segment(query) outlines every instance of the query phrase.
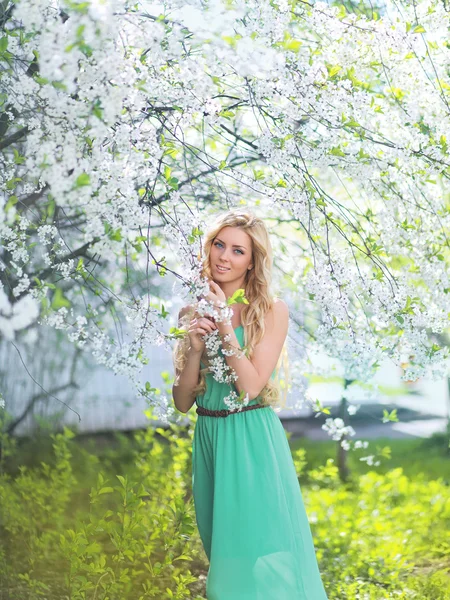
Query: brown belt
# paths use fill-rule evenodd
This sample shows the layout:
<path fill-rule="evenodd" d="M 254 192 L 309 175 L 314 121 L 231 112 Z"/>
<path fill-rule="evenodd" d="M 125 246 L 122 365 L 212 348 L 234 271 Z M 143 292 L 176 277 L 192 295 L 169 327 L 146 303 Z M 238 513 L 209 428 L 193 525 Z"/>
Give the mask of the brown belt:
<path fill-rule="evenodd" d="M 250 405 L 244 406 L 240 409 L 230 410 L 225 409 L 219 410 L 210 410 L 200 406 L 197 406 L 196 413 L 202 416 L 225 417 L 231 414 L 252 410 L 260 408 L 266 408 L 268 405 L 257 404 L 253 404 L 255 405 Z"/>

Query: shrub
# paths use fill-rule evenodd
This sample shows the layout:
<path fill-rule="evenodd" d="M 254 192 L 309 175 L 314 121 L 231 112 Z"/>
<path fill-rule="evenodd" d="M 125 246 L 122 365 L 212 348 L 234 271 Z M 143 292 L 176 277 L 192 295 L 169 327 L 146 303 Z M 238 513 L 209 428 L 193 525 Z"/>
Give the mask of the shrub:
<path fill-rule="evenodd" d="M 183 599 L 192 596 L 190 586 L 198 580 L 188 568 L 202 551 L 196 533 L 195 518 L 189 486 L 190 439 L 182 436 L 175 426 L 168 432 L 151 428 L 135 436 L 134 466 L 129 473 L 106 476 L 97 458 L 87 459 L 83 452 L 77 454 L 83 459 L 83 471 L 88 480 L 95 477 L 96 481 L 89 491 L 86 487 L 87 481 L 76 480 L 72 468 L 73 433 L 67 429 L 53 437 L 54 465 L 44 463 L 32 469 L 22 467 L 15 479 L 4 473 L 0 478 L 0 524 L 2 531 L 0 550 L 0 561 L 7 557 L 8 569 L 3 570 L 2 590 L 6 590 L 8 599 L 44 598 L 96 599 L 133 598 Z M 173 435 L 173 443 L 168 444 L 156 439 L 158 435 L 166 437 Z M 83 498 L 79 505 L 73 502 L 77 496 Z"/>
<path fill-rule="evenodd" d="M 151 427 L 136 433 L 131 440 L 122 434 L 116 435 L 114 447 L 90 449 L 68 429 L 51 437 L 53 457 L 34 462 L 32 467 L 20 465 L 20 450 L 4 440 L 8 453 L 3 463 L 14 467 L 0 473 L 0 600 L 86 600 L 203 599 L 207 562 L 196 527 L 191 486 L 191 468 L 192 428 L 172 425 L 166 430 Z M 318 559 L 329 600 L 375 600 L 388 598 L 415 600 L 450 600 L 449 585 L 450 547 L 447 536 L 450 525 L 449 487 L 443 479 L 431 480 L 420 474 L 411 479 L 399 467 L 383 474 L 370 471 L 344 485 L 340 481 L 333 460 L 306 473 L 306 452 L 301 448 L 293 451 L 294 463 L 299 477 L 307 476 L 308 484 L 301 487 L 314 536 Z"/>
<path fill-rule="evenodd" d="M 315 538 L 318 559 L 330 600 L 376 599 L 391 598 L 447 600 L 450 588 L 450 546 L 447 541 L 450 527 L 450 499 L 448 486 L 441 480 L 429 481 L 421 474 L 412 479 L 405 476 L 402 468 L 396 468 L 382 475 L 371 470 L 349 485 L 341 485 L 333 460 L 329 459 L 325 466 L 309 472 L 309 477 L 312 482 L 305 495 L 305 502 Z M 431 584 L 430 574 L 437 569 Z"/>

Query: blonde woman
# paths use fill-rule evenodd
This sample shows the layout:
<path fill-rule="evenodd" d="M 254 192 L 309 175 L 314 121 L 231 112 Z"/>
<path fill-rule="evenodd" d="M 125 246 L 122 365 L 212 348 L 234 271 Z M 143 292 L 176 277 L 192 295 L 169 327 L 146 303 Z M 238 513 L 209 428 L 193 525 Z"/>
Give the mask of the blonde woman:
<path fill-rule="evenodd" d="M 199 304 L 184 307 L 180 312 L 179 322 L 189 333 L 176 344 L 174 351 L 175 378 L 173 396 L 176 408 L 184 414 L 196 403 L 198 416 L 193 437 L 193 466 L 192 483 L 197 524 L 209 565 L 206 589 L 208 600 L 327 600 L 318 567 L 312 536 L 288 442 L 281 422 L 274 409 L 280 402 L 280 388 L 277 380 L 285 350 L 289 313 L 287 305 L 283 300 L 273 298 L 270 291 L 272 260 L 271 244 L 264 221 L 249 212 L 236 210 L 220 215 L 207 233 L 204 242 L 203 275 L 209 279 L 210 291 L 204 298 L 218 308 L 239 289 L 244 289 L 248 303 L 232 304 L 231 324 L 198 313 Z M 208 367 L 212 363 L 205 344 L 206 335 L 217 331 L 223 343 L 219 352 L 226 364 L 238 376 L 234 383 L 218 382 Z M 224 401 L 234 390 L 243 406 L 231 410 Z M 226 348 L 236 348 L 238 353 L 221 352 Z"/>

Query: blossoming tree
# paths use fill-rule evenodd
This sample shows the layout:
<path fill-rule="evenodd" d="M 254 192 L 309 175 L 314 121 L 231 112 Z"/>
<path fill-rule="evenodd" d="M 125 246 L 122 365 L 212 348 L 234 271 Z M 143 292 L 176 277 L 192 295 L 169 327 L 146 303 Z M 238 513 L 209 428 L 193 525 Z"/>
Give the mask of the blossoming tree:
<path fill-rule="evenodd" d="M 166 419 L 173 409 L 168 399 L 152 397 L 152 385 L 142 388 L 137 377 L 150 344 L 170 348 L 177 329 L 168 330 L 170 294 L 198 297 L 206 290 L 199 276 L 202 230 L 213 212 L 242 204 L 267 217 L 274 235 L 277 282 L 290 293 L 293 324 L 303 330 L 306 350 L 295 367 L 307 372 L 309 356 L 318 350 L 339 359 L 345 380 L 368 380 L 384 356 L 399 364 L 408 356 L 405 378 L 447 372 L 448 349 L 437 344 L 437 336 L 448 327 L 450 282 L 448 273 L 449 179 L 449 14 L 441 1 L 387 3 L 384 13 L 357 14 L 321 2 L 250 0 L 200 2 L 169 0 L 159 7 L 146 2 L 53 0 L 23 0 L 2 5 L 0 46 L 2 115 L 0 129 L 2 209 L 0 223 L 1 248 L 0 334 L 10 341 L 38 320 L 67 331 L 70 340 L 118 373 L 126 373 Z M 338 440 L 353 430 L 329 419 L 327 429 Z"/>

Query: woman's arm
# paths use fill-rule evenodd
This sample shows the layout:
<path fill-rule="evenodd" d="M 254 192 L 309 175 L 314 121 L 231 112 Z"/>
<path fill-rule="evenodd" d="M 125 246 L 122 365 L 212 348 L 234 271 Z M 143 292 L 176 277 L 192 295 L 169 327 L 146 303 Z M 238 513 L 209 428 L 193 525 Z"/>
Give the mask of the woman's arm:
<path fill-rule="evenodd" d="M 283 300 L 279 299 L 274 302 L 273 308 L 265 317 L 265 331 L 263 339 L 256 345 L 251 360 L 244 355 L 239 358 L 235 356 L 225 356 L 226 363 L 234 369 L 239 378 L 234 384 L 239 393 L 243 391 L 248 394 L 250 400 L 256 398 L 265 386 L 271 376 L 280 356 L 287 334 L 289 322 L 289 308 Z M 231 325 L 226 325 L 222 322 L 217 322 L 221 337 L 227 334 L 231 335 L 230 345 L 239 348 L 239 343 Z"/>
<path fill-rule="evenodd" d="M 187 352 L 185 365 L 181 373 L 177 370 L 175 374 L 175 382 L 178 376 L 177 386 L 174 381 L 172 388 L 172 394 L 176 408 L 183 413 L 187 413 L 195 401 L 195 395 L 192 393 L 198 382 L 200 367 L 200 358 L 203 351 L 195 351 L 191 346 Z M 181 327 L 181 318 L 193 307 L 187 306 L 180 309 L 178 320 L 178 326 Z"/>

